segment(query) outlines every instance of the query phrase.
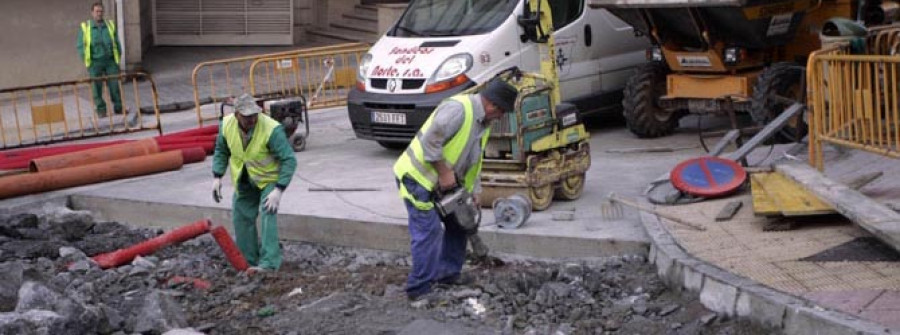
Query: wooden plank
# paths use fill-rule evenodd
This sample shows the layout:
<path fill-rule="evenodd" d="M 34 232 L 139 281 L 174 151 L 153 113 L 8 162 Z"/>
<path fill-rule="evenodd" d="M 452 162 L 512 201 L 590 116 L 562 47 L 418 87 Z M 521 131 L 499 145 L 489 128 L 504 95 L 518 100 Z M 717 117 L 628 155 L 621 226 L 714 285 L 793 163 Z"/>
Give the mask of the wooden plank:
<path fill-rule="evenodd" d="M 62 104 L 48 104 L 50 105 L 36 106 L 32 106 L 32 121 L 34 125 L 38 125 L 52 123 L 61 122 L 65 120 L 64 108 Z"/>
<path fill-rule="evenodd" d="M 764 216 L 781 215 L 780 205 L 776 204 L 774 199 L 767 194 L 763 188 L 760 179 L 764 178 L 765 173 L 750 174 L 752 202 L 753 211 L 757 215 Z"/>
<path fill-rule="evenodd" d="M 818 171 L 806 164 L 782 164 L 776 166 L 776 170 L 781 172 L 787 177 L 799 183 L 823 200 L 831 205 L 840 213 L 884 242 L 890 245 L 896 250 L 900 250 L 900 215 L 882 204 L 844 185 L 826 177 Z"/>
<path fill-rule="evenodd" d="M 761 215 L 767 215 L 780 214 L 786 216 L 801 216 L 831 214 L 837 213 L 831 206 L 823 201 L 800 185 L 777 172 L 771 173 L 756 173 L 751 175 L 751 188 L 756 187 L 758 191 L 754 194 L 752 189 L 754 204 L 754 212 Z M 760 202 L 759 206 L 755 205 L 758 200 Z"/>
<path fill-rule="evenodd" d="M 744 158 L 759 145 L 778 131 L 793 117 L 799 114 L 799 112 L 805 109 L 804 104 L 795 103 L 790 106 L 777 117 L 766 125 L 762 130 L 745 143 L 736 151 L 726 155 L 722 158 L 738 161 Z"/>

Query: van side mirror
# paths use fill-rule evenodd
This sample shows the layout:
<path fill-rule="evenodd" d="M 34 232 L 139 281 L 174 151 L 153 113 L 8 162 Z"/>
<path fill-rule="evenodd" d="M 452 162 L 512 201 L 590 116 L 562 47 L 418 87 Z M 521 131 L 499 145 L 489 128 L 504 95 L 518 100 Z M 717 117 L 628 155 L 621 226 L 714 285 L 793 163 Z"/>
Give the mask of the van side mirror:
<path fill-rule="evenodd" d="M 532 41 L 533 42 L 537 42 L 538 37 L 537 34 L 537 30 L 539 23 L 539 17 L 535 12 L 525 11 L 525 14 L 517 17 L 517 23 L 524 29 L 524 33 L 520 37 L 522 42 Z"/>
<path fill-rule="evenodd" d="M 517 23 L 524 29 L 524 33 L 520 37 L 522 42 L 531 41 L 537 43 L 546 43 L 548 39 L 547 34 L 540 29 L 540 16 L 537 12 L 525 11 L 524 15 L 517 16 Z"/>

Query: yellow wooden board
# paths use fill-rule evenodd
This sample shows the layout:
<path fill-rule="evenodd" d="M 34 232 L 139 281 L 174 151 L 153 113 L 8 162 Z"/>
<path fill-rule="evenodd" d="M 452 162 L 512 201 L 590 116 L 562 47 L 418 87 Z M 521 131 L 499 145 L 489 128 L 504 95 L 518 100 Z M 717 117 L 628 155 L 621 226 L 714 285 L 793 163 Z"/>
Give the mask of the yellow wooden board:
<path fill-rule="evenodd" d="M 798 216 L 832 214 L 836 212 L 832 207 L 790 179 L 777 172 L 768 172 L 766 173 L 754 173 L 750 175 L 752 199 L 754 213 L 758 215 L 773 215 Z"/>

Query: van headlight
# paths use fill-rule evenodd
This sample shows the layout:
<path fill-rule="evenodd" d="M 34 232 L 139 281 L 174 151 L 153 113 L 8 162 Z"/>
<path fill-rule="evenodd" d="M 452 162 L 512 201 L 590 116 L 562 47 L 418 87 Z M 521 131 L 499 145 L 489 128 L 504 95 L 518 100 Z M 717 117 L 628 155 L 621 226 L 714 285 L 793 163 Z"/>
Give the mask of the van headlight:
<path fill-rule="evenodd" d="M 358 81 L 365 82 L 369 69 L 373 56 L 369 52 L 362 57 L 358 69 L 358 73 L 357 75 Z"/>
<path fill-rule="evenodd" d="M 435 83 L 452 79 L 466 73 L 471 69 L 473 62 L 473 57 L 467 53 L 454 55 L 445 60 L 434 74 L 429 81 L 431 83 Z"/>

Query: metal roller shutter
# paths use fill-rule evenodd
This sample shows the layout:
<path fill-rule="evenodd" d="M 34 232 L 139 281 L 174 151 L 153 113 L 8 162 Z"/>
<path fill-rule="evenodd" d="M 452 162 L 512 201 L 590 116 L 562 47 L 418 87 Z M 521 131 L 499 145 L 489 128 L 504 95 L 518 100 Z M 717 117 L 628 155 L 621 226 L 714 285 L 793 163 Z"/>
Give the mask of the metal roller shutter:
<path fill-rule="evenodd" d="M 292 0 L 153 0 L 153 22 L 155 45 L 293 45 L 293 19 Z"/>

